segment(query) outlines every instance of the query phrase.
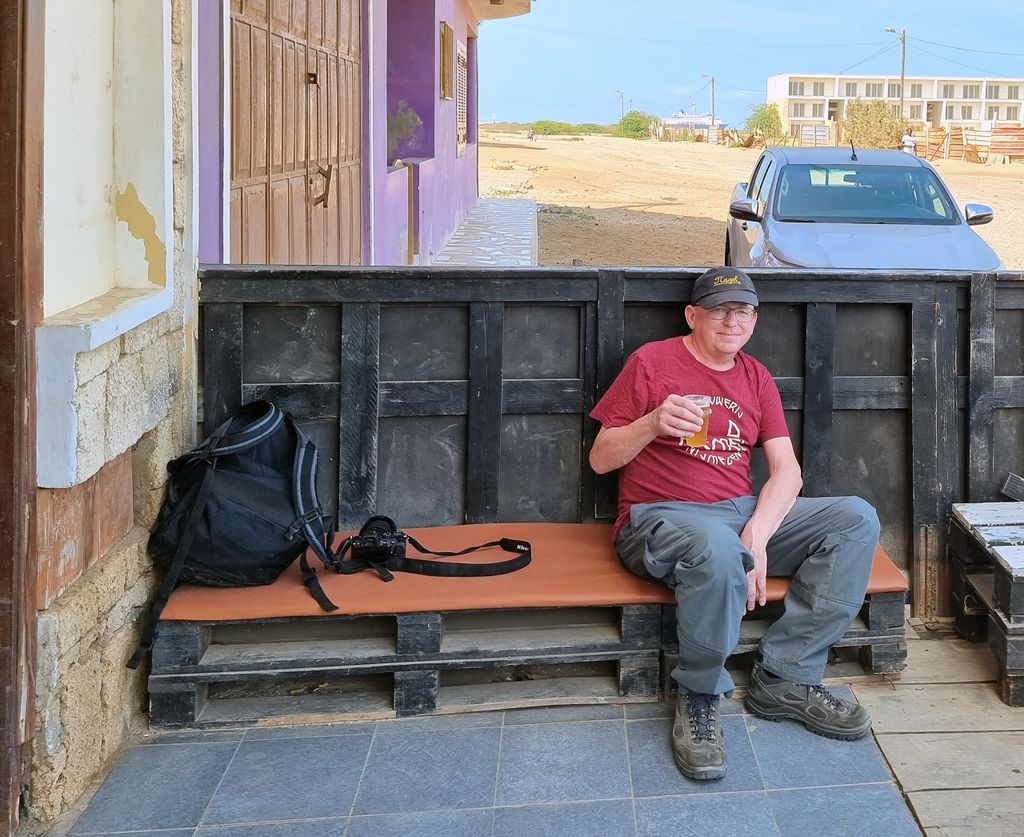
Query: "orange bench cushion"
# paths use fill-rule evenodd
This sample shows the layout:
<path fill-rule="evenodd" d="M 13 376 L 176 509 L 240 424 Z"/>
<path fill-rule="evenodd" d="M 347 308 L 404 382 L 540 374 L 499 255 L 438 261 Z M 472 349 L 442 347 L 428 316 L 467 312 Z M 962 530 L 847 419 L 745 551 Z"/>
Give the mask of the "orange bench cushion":
<path fill-rule="evenodd" d="M 316 557 L 310 557 L 326 593 L 340 608 L 334 613 L 357 615 L 441 611 L 610 606 L 629 604 L 665 604 L 674 602 L 674 595 L 666 585 L 641 579 L 624 570 L 611 544 L 610 524 L 534 523 L 500 523 L 409 529 L 409 533 L 431 550 L 453 551 L 502 537 L 528 540 L 534 549 L 531 565 L 510 575 L 493 577 L 444 578 L 397 572 L 393 582 L 385 583 L 372 570 L 346 576 L 324 569 Z M 325 615 L 303 585 L 297 561 L 274 584 L 264 586 L 228 589 L 183 585 L 174 591 L 162 615 L 163 620 L 210 621 L 244 620 Z M 868 592 L 906 591 L 906 580 L 881 547 L 876 548 Z M 498 560 L 511 555 L 495 548 L 452 560 L 482 562 Z M 788 578 L 768 578 L 768 600 L 782 600 L 788 587 Z"/>

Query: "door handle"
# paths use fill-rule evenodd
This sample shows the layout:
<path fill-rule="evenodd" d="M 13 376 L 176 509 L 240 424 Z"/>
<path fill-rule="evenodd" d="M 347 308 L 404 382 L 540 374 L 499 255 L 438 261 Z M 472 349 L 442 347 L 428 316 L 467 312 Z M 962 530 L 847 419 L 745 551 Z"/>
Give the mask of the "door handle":
<path fill-rule="evenodd" d="M 325 210 L 328 206 L 328 203 L 331 185 L 333 164 L 329 164 L 326 170 L 318 164 L 317 168 L 319 174 L 325 178 L 325 183 L 324 192 L 313 200 L 313 205 L 323 204 Z"/>
<path fill-rule="evenodd" d="M 745 221 L 741 223 L 741 229 L 745 231 L 749 230 L 748 222 Z"/>

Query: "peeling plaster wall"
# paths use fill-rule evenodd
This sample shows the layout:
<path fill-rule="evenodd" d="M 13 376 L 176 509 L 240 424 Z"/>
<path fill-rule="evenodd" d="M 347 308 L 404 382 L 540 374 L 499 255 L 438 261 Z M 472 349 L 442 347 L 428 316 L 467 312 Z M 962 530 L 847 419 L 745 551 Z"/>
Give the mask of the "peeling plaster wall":
<path fill-rule="evenodd" d="M 195 359 L 197 280 L 194 160 L 196 156 L 193 0 L 114 0 L 115 14 L 163 5 L 165 24 L 158 56 L 150 45 L 129 55 L 123 69 L 141 79 L 154 70 L 170 84 L 166 120 L 136 135 L 135 159 L 165 166 L 166 178 L 135 179 L 110 194 L 109 217 L 116 216 L 132 255 L 118 262 L 123 266 L 134 264 L 144 286 L 161 282 L 172 301 L 122 327 L 103 313 L 103 303 L 81 306 L 54 319 L 101 317 L 84 351 L 71 349 L 69 367 L 58 370 L 76 426 L 72 441 L 76 465 L 68 486 L 58 490 L 41 488 L 37 527 L 48 536 L 39 540 L 54 556 L 77 555 L 40 576 L 35 732 L 32 740 L 28 829 L 45 827 L 59 817 L 107 770 L 132 737 L 147 727 L 145 673 L 124 668 L 139 636 L 154 580 L 144 545 L 163 496 L 167 461 L 194 444 L 196 405 Z M 49 252 L 67 246 L 68 226 L 45 215 L 43 237 Z M 113 515 L 101 495 L 131 506 L 130 513 Z M 47 294 L 64 279 L 50 272 L 48 263 L 44 281 Z M 104 26 L 123 29 L 125 18 L 105 16 Z M 51 0 L 46 10 L 72 9 L 78 4 Z M 66 196 L 46 194 L 55 213 Z M 105 3 L 81 2 L 86 17 Z M 76 254 L 72 265 L 81 279 L 83 254 Z M 84 152 L 79 164 L 86 168 L 92 163 Z M 96 37 L 111 42 L 111 33 L 105 30 Z M 47 55 L 53 55 L 53 42 L 47 40 Z"/>

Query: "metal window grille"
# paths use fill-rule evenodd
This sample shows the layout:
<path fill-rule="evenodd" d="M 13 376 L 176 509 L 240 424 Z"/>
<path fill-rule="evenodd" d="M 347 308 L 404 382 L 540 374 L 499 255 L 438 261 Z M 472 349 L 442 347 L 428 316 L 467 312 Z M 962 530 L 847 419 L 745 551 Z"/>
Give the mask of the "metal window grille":
<path fill-rule="evenodd" d="M 457 67 L 457 90 L 456 99 L 457 103 L 456 130 L 457 148 L 460 153 L 464 150 L 467 142 L 468 128 L 468 61 L 466 47 L 461 42 L 458 46 Z"/>
<path fill-rule="evenodd" d="M 447 22 L 441 21 L 440 26 L 440 98 L 448 100 L 452 99 L 454 95 L 453 70 L 454 66 L 454 33 L 452 28 Z"/>

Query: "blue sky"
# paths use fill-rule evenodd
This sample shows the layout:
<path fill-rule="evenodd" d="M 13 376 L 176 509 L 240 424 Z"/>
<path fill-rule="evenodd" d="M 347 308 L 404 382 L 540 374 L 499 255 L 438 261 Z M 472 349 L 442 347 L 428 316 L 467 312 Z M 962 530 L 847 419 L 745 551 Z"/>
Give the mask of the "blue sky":
<path fill-rule="evenodd" d="M 907 31 L 907 75 L 998 75 L 1024 78 L 1024 0 L 928 0 L 836 2 L 806 0 L 686 2 L 682 0 L 535 0 L 529 15 L 482 23 L 479 43 L 480 121 L 554 120 L 612 122 L 619 119 L 621 90 L 625 106 L 664 116 L 695 103 L 698 112 L 711 109 L 710 83 L 702 74 L 716 77 L 716 113 L 731 124 L 742 124 L 752 104 L 764 101 L 766 78 L 779 72 L 812 73 L 900 73 L 900 37 L 884 32 L 885 26 Z"/>

